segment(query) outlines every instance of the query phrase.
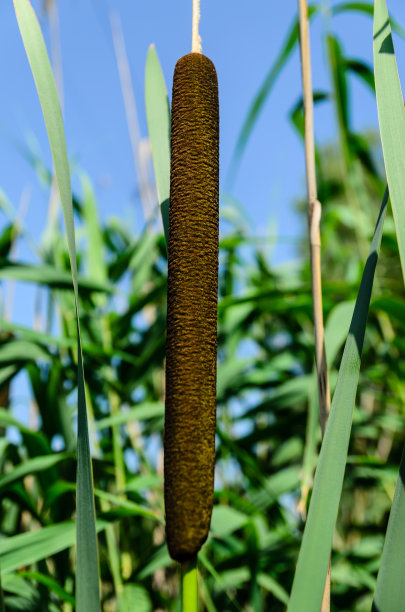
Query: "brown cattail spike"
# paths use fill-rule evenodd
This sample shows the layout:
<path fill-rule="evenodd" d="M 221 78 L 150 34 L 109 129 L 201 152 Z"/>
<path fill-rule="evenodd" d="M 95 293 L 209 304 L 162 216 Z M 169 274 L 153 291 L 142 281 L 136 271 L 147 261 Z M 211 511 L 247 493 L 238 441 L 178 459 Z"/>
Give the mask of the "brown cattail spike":
<path fill-rule="evenodd" d="M 215 67 L 207 57 L 199 53 L 190 53 L 177 61 L 174 74 L 172 102 L 170 202 L 169 217 L 168 310 L 167 316 L 165 450 L 165 502 L 167 543 L 171 557 L 181 563 L 193 559 L 207 537 L 212 513 L 213 497 L 215 450 L 217 325 L 219 190 L 219 116 L 217 79 Z"/>

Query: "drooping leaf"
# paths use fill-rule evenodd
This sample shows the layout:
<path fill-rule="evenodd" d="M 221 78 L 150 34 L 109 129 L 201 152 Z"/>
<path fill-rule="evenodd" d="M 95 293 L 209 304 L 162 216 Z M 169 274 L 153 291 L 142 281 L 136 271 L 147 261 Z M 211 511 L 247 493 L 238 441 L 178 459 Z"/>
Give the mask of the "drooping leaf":
<path fill-rule="evenodd" d="M 51 359 L 49 353 L 35 343 L 23 340 L 13 339 L 0 344 L 0 366 L 7 364 L 14 364 L 19 362 L 34 361 L 41 361 L 47 363 L 49 363 Z"/>
<path fill-rule="evenodd" d="M 375 88 L 374 81 L 374 75 L 371 67 L 366 63 L 361 60 L 355 59 L 346 59 L 344 63 L 345 67 L 345 70 L 352 73 L 364 82 L 369 89 L 374 93 Z"/>
<path fill-rule="evenodd" d="M 12 262 L 4 259 L 0 261 L 0 279 L 10 279 L 40 284 L 56 289 L 72 289 L 72 277 L 68 273 L 48 265 L 39 265 L 35 266 L 20 262 Z M 114 288 L 107 283 L 102 283 L 78 276 L 77 277 L 78 287 L 83 291 L 88 291 L 112 293 Z"/>
<path fill-rule="evenodd" d="M 136 407 L 112 416 L 103 419 L 96 422 L 95 426 L 97 429 L 101 429 L 115 425 L 121 425 L 131 421 L 133 421 L 154 418 L 158 416 L 164 416 L 164 404 L 159 402 L 154 403 L 148 403 L 142 404 Z"/>
<path fill-rule="evenodd" d="M 302 96 L 291 110 L 289 115 L 291 120 L 298 132 L 303 138 L 304 135 L 304 122 L 303 105 L 303 101 Z M 320 91 L 313 91 L 313 101 L 314 105 L 321 102 L 328 101 L 329 97 L 328 93 Z"/>
<path fill-rule="evenodd" d="M 295 19 L 289 31 L 280 51 L 270 68 L 263 82 L 255 96 L 242 126 L 233 154 L 230 166 L 230 176 L 231 182 L 236 174 L 240 164 L 241 159 L 253 129 L 268 97 L 279 75 L 282 71 L 298 42 L 299 28 L 299 24 L 298 19 Z M 308 18 L 312 19 L 319 10 L 320 6 L 316 5 L 308 7 Z"/>
<path fill-rule="evenodd" d="M 17 576 L 21 578 L 27 578 L 35 581 L 47 587 L 51 591 L 53 592 L 63 600 L 73 606 L 75 605 L 75 601 L 74 597 L 67 592 L 57 581 L 50 576 L 43 574 L 39 572 L 31 571 L 23 571 L 19 572 Z M 7 579 L 13 576 L 7 575 L 6 578 Z"/>
<path fill-rule="evenodd" d="M 37 530 L 9 537 L 0 541 L 1 570 L 2 576 L 17 570 L 21 567 L 25 567 L 46 558 L 50 557 L 58 552 L 74 545 L 75 541 L 75 522 L 65 522 L 55 525 L 47 526 Z M 98 520 L 96 525 L 97 531 L 103 530 L 109 523 L 105 521 Z"/>
<path fill-rule="evenodd" d="M 39 472 L 44 471 L 71 457 L 68 453 L 60 453 L 43 456 L 38 456 L 24 461 L 9 472 L 0 477 L 0 489 L 1 489 L 22 478 L 28 475 L 35 474 Z"/>
<path fill-rule="evenodd" d="M 250 520 L 248 516 L 229 506 L 219 505 L 214 507 L 211 522 L 211 530 L 215 536 L 224 537 L 243 526 Z"/>
<path fill-rule="evenodd" d="M 366 15 L 373 16 L 374 12 L 374 7 L 372 2 L 344 2 L 334 5 L 331 9 L 333 15 L 338 15 L 339 13 L 352 12 L 357 12 L 362 13 Z M 403 38 L 405 38 L 405 29 L 395 20 L 390 17 L 392 28 L 397 34 Z"/>

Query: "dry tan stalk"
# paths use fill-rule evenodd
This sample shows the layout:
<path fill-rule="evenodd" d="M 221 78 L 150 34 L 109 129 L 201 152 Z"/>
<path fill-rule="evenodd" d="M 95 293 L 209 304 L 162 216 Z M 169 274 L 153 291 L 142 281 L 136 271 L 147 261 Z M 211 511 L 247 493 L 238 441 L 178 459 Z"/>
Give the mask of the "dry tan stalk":
<path fill-rule="evenodd" d="M 315 357 L 317 374 L 321 429 L 323 436 L 330 408 L 330 392 L 325 350 L 322 299 L 321 264 L 321 250 L 320 229 L 321 205 L 317 197 L 314 136 L 313 102 L 308 13 L 307 0 L 298 0 L 300 31 L 300 45 L 304 110 L 306 175 L 308 202 L 308 220 L 311 272 L 314 323 L 315 339 Z M 325 583 L 321 612 L 330 612 L 330 562 Z"/>
<path fill-rule="evenodd" d="M 299 0 L 300 28 L 300 42 L 304 109 L 305 135 L 306 176 L 308 199 L 308 217 L 313 305 L 315 336 L 315 354 L 317 371 L 321 426 L 324 433 L 328 414 L 330 409 L 330 392 L 325 352 L 321 282 L 321 251 L 320 231 L 321 205 L 317 198 L 315 162 L 313 106 L 313 100 L 311 74 L 309 32 L 306 0 Z"/>

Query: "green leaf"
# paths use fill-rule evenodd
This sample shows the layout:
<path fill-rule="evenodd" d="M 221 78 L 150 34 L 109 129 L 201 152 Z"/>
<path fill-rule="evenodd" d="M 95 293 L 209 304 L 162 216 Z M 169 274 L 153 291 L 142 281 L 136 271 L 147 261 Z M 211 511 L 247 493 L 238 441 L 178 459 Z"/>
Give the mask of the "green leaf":
<path fill-rule="evenodd" d="M 9 363 L 10 364 L 17 362 L 36 361 L 42 361 L 48 363 L 51 361 L 49 353 L 36 344 L 25 340 L 12 340 L 0 344 L 0 365 Z"/>
<path fill-rule="evenodd" d="M 405 116 L 404 105 L 393 46 L 389 17 L 385 0 L 375 0 L 374 11 L 374 67 L 378 113 L 385 166 L 396 228 L 403 276 L 405 277 L 405 153 L 403 144 L 405 136 Z M 389 610 L 401 610 L 405 597 L 405 583 L 402 570 L 405 545 L 405 450 L 402 457 L 386 535 L 377 583 L 373 609 L 382 612 Z"/>
<path fill-rule="evenodd" d="M 375 587 L 375 577 L 365 569 L 357 565 L 343 561 L 338 562 L 332 566 L 331 579 L 334 583 L 345 584 L 358 589 L 361 589 L 365 587 L 371 591 L 373 591 Z M 390 610 L 394 610 L 391 607 Z"/>
<path fill-rule="evenodd" d="M 82 215 L 85 223 L 87 236 L 87 245 L 88 273 L 90 278 L 103 285 L 107 282 L 107 272 L 104 264 L 105 258 L 103 253 L 104 249 L 103 237 L 99 220 L 95 196 L 90 180 L 86 175 L 82 175 L 81 180 L 83 195 L 83 200 Z"/>
<path fill-rule="evenodd" d="M 280 601 L 287 606 L 289 598 L 288 594 L 282 586 L 272 577 L 262 573 L 257 576 L 258 583 L 261 587 L 270 592 Z"/>
<path fill-rule="evenodd" d="M 405 140 L 405 118 L 404 103 L 398 74 L 387 8 L 384 0 L 378 0 L 375 4 L 374 31 L 374 66 L 377 104 L 381 139 L 389 191 L 395 222 L 402 268 L 404 279 L 405 277 L 405 210 L 403 204 L 405 200 L 405 152 L 403 144 Z"/>
<path fill-rule="evenodd" d="M 308 516 L 305 527 L 288 608 L 288 612 L 312 612 L 320 609 L 335 525 L 342 488 L 360 367 L 360 363 L 371 294 L 380 245 L 388 197 L 388 190 L 386 190 L 358 294 L 341 364 L 336 388 L 320 454 Z"/>
<path fill-rule="evenodd" d="M 230 180 L 232 181 L 238 170 L 241 159 L 251 134 L 266 101 L 278 77 L 288 60 L 298 42 L 299 28 L 299 20 L 295 19 L 289 31 L 281 49 L 254 98 L 244 122 L 237 141 L 230 165 Z M 311 19 L 320 9 L 318 5 L 308 7 L 308 18 Z"/>
<path fill-rule="evenodd" d="M 346 163 L 349 165 L 350 155 L 347 149 L 348 145 L 347 141 L 348 137 L 349 123 L 349 106 L 348 99 L 347 80 L 345 66 L 346 61 L 340 44 L 337 38 L 331 35 L 327 35 L 327 46 L 333 81 L 333 86 L 335 98 L 335 103 L 337 114 L 341 139 L 344 144 L 344 151 L 346 158 Z"/>
<path fill-rule="evenodd" d="M 168 246 L 168 232 L 170 185 L 170 135 L 171 125 L 169 99 L 163 75 L 155 47 L 151 45 L 148 51 L 145 72 L 145 100 L 148 128 L 159 202 L 166 241 Z"/>
<path fill-rule="evenodd" d="M 13 468 L 13 470 L 0 477 L 0 489 L 5 487 L 14 482 L 28 475 L 34 474 L 48 469 L 67 459 L 71 458 L 71 455 L 67 453 L 58 453 L 60 454 L 55 454 L 43 456 L 38 456 L 24 461 L 20 464 Z"/>
<path fill-rule="evenodd" d="M 0 260 L 0 279 L 10 279 L 41 284 L 56 289 L 72 289 L 72 277 L 68 273 L 48 265 L 41 265 L 33 266 L 29 264 L 15 262 L 11 262 L 7 260 Z M 78 286 L 81 290 L 111 293 L 115 290 L 109 283 L 101 283 L 81 277 L 77 277 Z"/>
<path fill-rule="evenodd" d="M 304 138 L 304 117 L 303 102 L 303 98 L 301 97 L 291 110 L 289 115 L 290 119 L 300 135 Z M 319 103 L 329 100 L 329 96 L 328 93 L 321 91 L 313 91 L 313 100 L 314 106 Z"/>
<path fill-rule="evenodd" d="M 345 2 L 335 5 L 332 9 L 332 13 L 335 15 L 344 12 L 352 11 L 361 12 L 367 15 L 373 15 L 373 7 L 372 3 L 360 2 Z"/>
<path fill-rule="evenodd" d="M 346 71 L 351 72 L 364 82 L 369 89 L 374 93 L 375 87 L 374 81 L 374 77 L 372 69 L 369 65 L 362 61 L 357 59 L 345 59 L 344 66 Z"/>
<path fill-rule="evenodd" d="M 164 545 L 152 556 L 148 564 L 142 568 L 140 572 L 137 575 L 137 577 L 140 581 L 143 580 L 154 573 L 157 569 L 165 567 L 172 564 L 172 561 L 169 555 L 168 550 L 166 545 Z"/>
<path fill-rule="evenodd" d="M 15 223 L 7 225 L 0 236 L 0 258 L 5 258 L 9 256 L 11 250 L 15 240 L 18 234 L 18 228 Z"/>
<path fill-rule="evenodd" d="M 11 379 L 18 371 L 20 367 L 13 365 L 8 365 L 8 366 L 0 368 L 0 385 L 2 385 L 7 381 Z"/>
<path fill-rule="evenodd" d="M 136 503 L 116 495 L 97 489 L 95 489 L 94 492 L 96 496 L 103 500 L 107 501 L 112 504 L 119 507 L 123 508 L 129 511 L 129 513 L 135 516 L 143 516 L 147 518 L 151 518 L 160 522 L 164 524 L 164 519 L 151 510 Z"/>
<path fill-rule="evenodd" d="M 75 598 L 71 595 L 63 588 L 60 585 L 56 580 L 49 576 L 33 571 L 23 571 L 16 575 L 16 577 L 27 578 L 35 581 L 47 587 L 51 591 L 52 591 L 59 597 L 73 606 L 75 605 Z M 6 579 L 8 579 L 10 575 L 6 575 Z"/>
<path fill-rule="evenodd" d="M 363 13 L 363 14 L 373 16 L 374 10 L 373 3 L 359 2 L 345 2 L 336 5 L 331 8 L 333 16 L 341 13 L 351 11 Z M 405 29 L 396 21 L 391 18 L 391 22 L 393 30 L 400 36 L 405 39 Z"/>
<path fill-rule="evenodd" d="M 21 336 L 21 340 L 27 340 L 31 342 L 39 343 L 47 346 L 52 345 L 65 348 L 73 348 L 78 344 L 74 339 L 64 336 L 54 336 L 5 321 L 0 319 L 0 326 L 5 330 L 16 332 Z M 139 364 L 139 360 L 126 352 L 115 349 L 102 347 L 98 344 L 94 344 L 84 343 L 82 347 L 84 354 L 89 354 L 104 358 L 109 357 L 115 357 L 132 364 L 136 366 Z M 46 353 L 48 360 L 50 356 Z M 45 354 L 41 357 L 44 359 Z"/>
<path fill-rule="evenodd" d="M 313 378 L 312 385 L 310 392 L 307 424 L 306 439 L 304 450 L 302 475 L 301 482 L 302 500 L 306 502 L 306 497 L 312 483 L 313 472 L 316 462 L 316 451 L 319 440 L 320 433 L 319 416 L 319 407 L 317 381 L 315 368 L 314 367 L 312 378 Z M 351 319 L 353 314 L 354 302 L 353 301 L 342 302 L 332 309 L 325 326 L 325 341 L 326 361 L 330 370 L 339 350 L 344 343 L 348 333 Z"/>
<path fill-rule="evenodd" d="M 30 565 L 53 555 L 74 545 L 75 541 L 75 522 L 64 522 L 56 525 L 47 526 L 37 530 L 9 537 L 0 541 L 1 570 L 2 576 L 17 570 L 21 567 Z M 101 531 L 109 524 L 105 521 L 98 520 L 96 525 L 97 531 Z"/>
<path fill-rule="evenodd" d="M 214 535 L 222 538 L 241 528 L 243 526 L 250 520 L 248 516 L 229 506 L 220 505 L 215 507 L 214 505 L 211 522 L 211 530 Z"/>
<path fill-rule="evenodd" d="M 38 593 L 34 587 L 26 580 L 19 574 L 7 574 L 2 581 L 2 586 L 7 592 L 12 593 L 29 600 L 30 601 L 35 600 L 38 606 Z M 0 608 L 1 611 L 1 605 Z"/>
<path fill-rule="evenodd" d="M 355 304 L 354 300 L 339 303 L 330 313 L 325 328 L 325 342 L 327 363 L 331 365 L 335 359 L 348 334 Z"/>
<path fill-rule="evenodd" d="M 134 421 L 158 417 L 164 415 L 164 404 L 160 402 L 152 402 L 150 403 L 145 403 L 129 410 L 100 420 L 95 423 L 96 429 L 102 429 L 110 427 L 114 425 L 121 425 L 126 423 L 129 421 Z"/>
<path fill-rule="evenodd" d="M 137 612 L 152 612 L 152 604 L 147 590 L 143 586 L 134 584 L 126 584 L 119 599 L 118 612 L 125 612 L 133 610 Z"/>
<path fill-rule="evenodd" d="M 18 23 L 35 82 L 43 113 L 49 140 L 65 222 L 74 291 L 77 328 L 78 354 L 78 439 L 77 452 L 78 456 L 77 473 L 77 528 L 76 599 L 78 612 L 99 612 L 100 606 L 98 557 L 93 488 L 93 480 L 89 441 L 85 394 L 85 390 L 78 306 L 78 287 L 76 253 L 70 172 L 62 117 L 56 88 L 47 52 L 38 21 L 28 0 L 14 0 L 14 4 Z"/>

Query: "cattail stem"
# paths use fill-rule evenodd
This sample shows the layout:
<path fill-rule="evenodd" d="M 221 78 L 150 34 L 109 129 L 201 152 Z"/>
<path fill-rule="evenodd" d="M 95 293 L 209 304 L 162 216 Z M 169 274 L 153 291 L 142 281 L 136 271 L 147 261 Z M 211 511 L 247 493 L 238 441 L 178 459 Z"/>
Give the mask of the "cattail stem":
<path fill-rule="evenodd" d="M 182 612 L 198 612 L 198 592 L 197 569 L 197 558 L 196 558 L 188 564 L 183 564 L 181 568 L 182 609 Z"/>
<path fill-rule="evenodd" d="M 192 44 L 191 51 L 197 53 L 202 53 L 201 40 L 199 33 L 200 8 L 200 0 L 193 0 L 192 25 Z"/>
<path fill-rule="evenodd" d="M 314 134 L 313 103 L 308 13 L 307 0 L 298 0 L 300 32 L 300 48 L 303 91 L 305 142 L 306 174 L 308 201 L 308 220 L 312 289 L 315 341 L 315 352 L 321 427 L 323 436 L 327 420 L 330 409 L 330 392 L 325 350 L 322 299 L 321 266 L 321 252 L 320 229 L 321 205 L 317 198 Z M 330 608 L 330 562 L 326 577 L 321 612 L 328 612 Z"/>

